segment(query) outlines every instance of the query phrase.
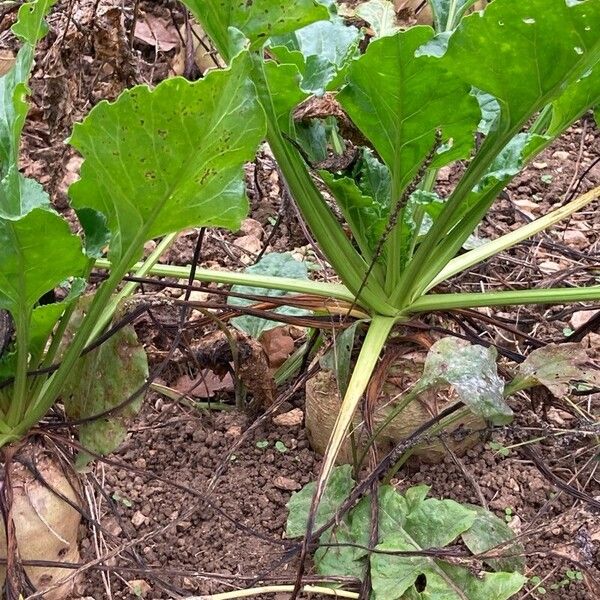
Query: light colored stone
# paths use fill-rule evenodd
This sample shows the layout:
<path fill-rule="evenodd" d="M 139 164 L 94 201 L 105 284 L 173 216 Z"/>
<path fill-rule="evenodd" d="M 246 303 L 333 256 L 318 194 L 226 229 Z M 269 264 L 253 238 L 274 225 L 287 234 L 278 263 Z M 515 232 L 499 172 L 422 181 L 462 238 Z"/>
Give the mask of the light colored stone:
<path fill-rule="evenodd" d="M 445 166 L 441 168 L 440 168 L 438 172 L 438 180 L 442 182 L 448 182 L 450 179 L 451 171 L 451 167 L 449 166 Z"/>
<path fill-rule="evenodd" d="M 299 407 L 288 412 L 278 415 L 273 418 L 273 423 L 276 425 L 286 427 L 295 427 L 301 425 L 303 421 L 304 415 L 303 411 Z"/>
<path fill-rule="evenodd" d="M 577 229 L 570 229 L 564 232 L 563 239 L 565 243 L 575 248 L 580 249 L 584 249 L 588 247 L 590 243 L 588 239 L 585 234 L 581 231 Z"/>
<path fill-rule="evenodd" d="M 230 427 L 229 427 L 225 433 L 226 437 L 234 439 L 239 438 L 242 434 L 242 427 L 238 425 L 234 425 Z"/>
<path fill-rule="evenodd" d="M 522 522 L 521 518 L 517 515 L 514 515 L 508 524 L 508 527 L 517 535 L 521 534 L 522 530 Z"/>
<path fill-rule="evenodd" d="M 564 161 L 568 160 L 569 156 L 570 156 L 568 152 L 563 150 L 558 150 L 552 154 L 552 157 Z"/>
<path fill-rule="evenodd" d="M 592 318 L 600 311 L 596 310 L 583 310 L 575 312 L 571 317 L 570 323 L 573 328 L 577 329 L 586 323 Z"/>
<path fill-rule="evenodd" d="M 241 222 L 240 231 L 243 235 L 251 235 L 257 237 L 258 239 L 262 239 L 264 235 L 264 230 L 260 222 L 252 218 L 248 218 Z"/>
<path fill-rule="evenodd" d="M 209 294 L 206 292 L 198 290 L 192 290 L 190 293 L 189 297 L 189 301 L 203 303 L 207 301 L 208 299 Z"/>
<path fill-rule="evenodd" d="M 131 519 L 132 524 L 137 528 L 147 523 L 149 519 L 140 511 L 136 511 Z"/>
<path fill-rule="evenodd" d="M 540 213 L 540 208 L 538 204 L 526 198 L 521 199 L 514 200 L 514 203 L 520 211 L 521 211 L 533 218 L 534 215 Z"/>
<path fill-rule="evenodd" d="M 256 256 L 262 249 L 263 245 L 260 239 L 253 235 L 245 235 L 234 240 L 234 245 L 246 251 L 240 255 L 240 260 L 245 264 L 250 264 L 254 262 Z"/>
<path fill-rule="evenodd" d="M 273 484 L 276 488 L 286 491 L 295 491 L 300 489 L 301 485 L 293 479 L 281 476 L 279 476 L 274 479 Z"/>
<path fill-rule="evenodd" d="M 562 268 L 560 264 L 552 261 L 543 261 L 538 264 L 540 270 L 545 274 L 554 274 L 560 271 Z"/>

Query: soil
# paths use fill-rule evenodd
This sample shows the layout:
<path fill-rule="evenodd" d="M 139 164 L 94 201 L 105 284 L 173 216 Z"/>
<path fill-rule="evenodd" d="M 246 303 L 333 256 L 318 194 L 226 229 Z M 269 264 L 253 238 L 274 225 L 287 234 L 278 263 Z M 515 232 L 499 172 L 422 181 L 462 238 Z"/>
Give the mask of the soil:
<path fill-rule="evenodd" d="M 294 560 L 286 561 L 284 533 L 287 500 L 294 491 L 315 478 L 321 459 L 311 451 L 298 411 L 282 426 L 269 417 L 228 454 L 257 416 L 257 412 L 200 410 L 150 394 L 123 447 L 106 462 L 96 462 L 85 475 L 91 517 L 102 526 L 82 529 L 81 550 L 85 565 L 77 585 L 80 598 L 167 598 L 241 588 L 271 576 L 294 581 Z M 593 442 L 577 432 L 581 427 L 573 403 L 597 416 L 600 408 L 599 396 L 573 396 L 572 404 L 555 402 L 539 393 L 512 403 L 518 418 L 510 427 L 496 429 L 462 458 L 449 455 L 440 465 L 408 464 L 393 482 L 401 490 L 423 481 L 431 486 L 431 495 L 488 506 L 521 536 L 527 552 L 528 575 L 540 577 L 540 586 L 528 585 L 518 598 L 596 600 L 600 578 L 600 515 L 546 478 L 523 446 L 502 450 L 527 439 L 544 438 L 535 447 L 550 471 L 579 491 L 600 500 L 600 484 Z M 131 38 L 135 2 L 61 0 L 50 18 L 50 33 L 40 45 L 32 85 L 32 108 L 24 136 L 23 159 L 25 174 L 37 178 L 49 192 L 56 207 L 69 216 L 66 187 L 76 179 L 81 160 L 64 142 L 73 126 L 101 99 L 113 99 L 124 89 L 136 83 L 154 84 L 175 73 L 198 78 L 200 67 L 190 64 L 182 40 L 190 40 L 180 5 L 173 0 L 140 1 L 137 20 L 161 32 L 151 44 L 142 29 Z M 459 291 L 529 286 L 588 285 L 596 279 L 600 254 L 600 208 L 597 201 L 571 219 L 452 280 L 447 289 Z M 586 115 L 519 177 L 489 213 L 477 234 L 482 238 L 497 237 L 600 183 L 600 132 L 591 115 Z M 267 148 L 246 171 L 252 213 L 240 232 L 207 231 L 202 248 L 202 266 L 239 269 L 253 262 L 262 251 L 290 251 L 315 263 L 318 278 L 332 277 L 284 190 Z M 442 323 L 445 327 L 497 343 L 507 350 L 525 354 L 535 342 L 562 341 L 591 315 L 582 304 L 574 309 L 536 307 L 482 311 L 531 336 L 527 338 L 477 319 Z M 173 321 L 173 313 L 158 314 L 158 321 L 146 318 L 138 322 L 138 334 L 147 346 L 153 365 L 161 361 L 172 340 L 171 332 L 156 325 Z M 185 265 L 191 262 L 199 232 L 183 232 L 162 262 Z M 164 375 L 163 382 L 176 387 L 181 377 L 196 373 L 184 351 Z M 15 49 L 9 30 L 16 11 L 0 10 L 0 49 Z M 229 384 L 212 388 L 212 400 L 234 404 L 233 387 Z M 303 409 L 302 392 L 297 392 L 280 407 L 279 414 Z M 450 189 L 458 173 L 450 169 L 440 174 L 440 191 Z M 599 331 L 586 335 L 584 343 L 600 354 Z M 183 292 L 157 285 L 144 288 L 175 297 Z M 188 343 L 198 342 L 211 328 L 195 328 Z M 205 299 L 223 302 L 222 296 L 201 293 Z M 286 334 L 298 346 L 303 333 Z M 208 494 L 209 485 L 218 469 L 223 471 Z M 569 578 L 567 572 L 582 573 L 584 581 Z M 428 316 L 424 324 L 442 324 Z"/>

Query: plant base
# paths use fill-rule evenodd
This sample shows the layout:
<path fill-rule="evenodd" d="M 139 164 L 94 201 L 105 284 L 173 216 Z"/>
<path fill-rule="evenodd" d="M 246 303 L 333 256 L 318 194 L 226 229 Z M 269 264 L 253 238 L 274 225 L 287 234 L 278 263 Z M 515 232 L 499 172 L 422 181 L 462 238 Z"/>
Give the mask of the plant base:
<path fill-rule="evenodd" d="M 388 364 L 381 388 L 374 403 L 373 430 L 378 428 L 401 402 L 404 395 L 421 376 L 427 350 L 390 349 L 385 352 L 396 352 L 393 357 L 388 356 L 381 361 Z M 306 383 L 306 427 L 309 440 L 314 450 L 321 454 L 325 452 L 341 403 L 335 376 L 332 371 L 322 370 Z M 378 435 L 376 446 L 381 457 L 399 442 L 405 439 L 414 431 L 444 409 L 456 403 L 457 399 L 451 388 L 441 387 L 424 392 L 407 405 Z M 481 432 L 486 426 L 485 421 L 475 415 L 467 415 L 465 418 L 448 426 L 443 433 L 414 448 L 412 456 L 423 462 L 440 463 L 448 453 L 448 448 L 460 455 L 477 443 L 481 436 Z M 360 454 L 365 449 L 368 438 L 362 415 L 356 414 L 352 430 Z M 353 461 L 350 441 L 345 441 L 337 460 L 338 464 L 347 464 Z"/>
<path fill-rule="evenodd" d="M 71 563 L 78 563 L 80 559 L 77 540 L 81 516 L 79 512 L 58 496 L 62 495 L 76 506 L 81 503 L 73 484 L 65 474 L 57 460 L 43 450 L 34 453 L 29 446 L 26 461 L 32 463 L 40 474 L 37 478 L 31 471 L 16 460 L 10 466 L 10 475 L 13 491 L 11 515 L 15 528 L 16 541 L 21 561 L 38 560 Z M 58 582 L 73 574 L 73 569 L 37 567 L 25 567 L 25 572 L 33 585 L 38 591 L 51 590 L 43 596 L 47 600 L 62 600 L 69 597 L 74 587 L 74 579 L 54 588 Z M 0 518 L 0 557 L 7 558 L 7 546 L 4 522 Z M 4 585 L 6 574 L 6 566 L 0 566 L 0 585 Z"/>

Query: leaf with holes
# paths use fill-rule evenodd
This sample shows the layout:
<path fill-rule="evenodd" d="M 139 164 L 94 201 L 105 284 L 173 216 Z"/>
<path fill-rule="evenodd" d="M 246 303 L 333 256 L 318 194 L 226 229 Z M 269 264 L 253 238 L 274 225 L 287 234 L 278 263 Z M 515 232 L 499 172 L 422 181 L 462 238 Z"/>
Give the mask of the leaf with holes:
<path fill-rule="evenodd" d="M 105 215 L 111 235 L 109 256 L 115 264 L 125 257 L 129 264 L 140 256 L 144 241 L 192 226 L 217 226 L 237 229 L 248 208 L 243 179 L 243 162 L 252 159 L 265 130 L 263 111 L 257 102 L 254 87 L 248 76 L 250 56 L 243 54 L 238 56 L 229 70 L 211 72 L 202 80 L 192 83 L 180 78 L 167 79 L 152 90 L 145 86 L 138 86 L 123 93 L 114 103 L 102 102 L 95 107 L 81 124 L 76 125 L 69 142 L 85 157 L 81 170 L 81 180 L 71 186 L 70 193 L 74 207 L 93 209 Z"/>

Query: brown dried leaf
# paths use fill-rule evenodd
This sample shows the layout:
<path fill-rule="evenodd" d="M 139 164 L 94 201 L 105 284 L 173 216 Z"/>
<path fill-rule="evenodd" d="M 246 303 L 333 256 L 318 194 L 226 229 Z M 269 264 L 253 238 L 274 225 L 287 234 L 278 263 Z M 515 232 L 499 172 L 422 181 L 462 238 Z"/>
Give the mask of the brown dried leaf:
<path fill-rule="evenodd" d="M 217 375 L 215 372 L 209 369 L 203 369 L 194 380 L 187 375 L 180 376 L 172 387 L 180 393 L 199 398 L 213 398 L 216 394 L 231 393 L 234 391 L 234 384 L 230 373 L 226 373 L 222 376 Z"/>
<path fill-rule="evenodd" d="M 180 45 L 180 39 L 178 34 L 174 27 L 160 18 L 152 15 L 147 15 L 142 19 L 137 21 L 135 29 L 135 38 L 138 40 L 156 48 L 158 51 L 167 52 L 176 48 Z"/>

